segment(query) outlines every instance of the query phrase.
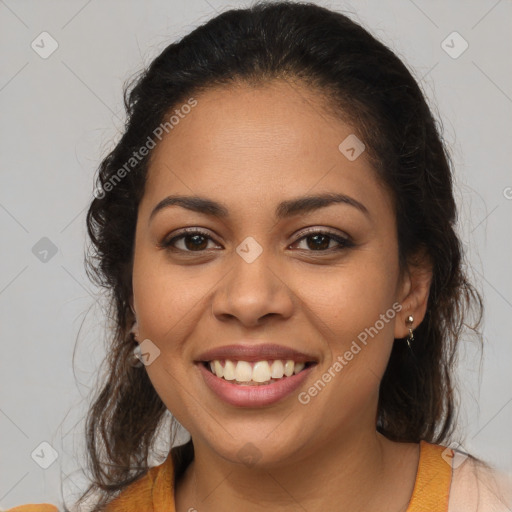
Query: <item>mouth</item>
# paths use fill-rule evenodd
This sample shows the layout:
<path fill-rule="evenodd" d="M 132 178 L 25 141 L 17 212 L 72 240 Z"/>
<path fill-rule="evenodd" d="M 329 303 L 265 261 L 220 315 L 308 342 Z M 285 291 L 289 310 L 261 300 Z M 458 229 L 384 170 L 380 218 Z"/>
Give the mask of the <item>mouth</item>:
<path fill-rule="evenodd" d="M 214 359 L 206 361 L 196 361 L 196 366 L 207 389 L 225 403 L 240 408 L 254 408 L 271 406 L 292 396 L 311 376 L 317 361 L 297 361 L 286 359 L 258 359 L 254 361 L 227 359 Z"/>
<path fill-rule="evenodd" d="M 236 407 L 266 407 L 286 399 L 302 386 L 314 371 L 314 367 L 319 363 L 319 356 L 302 352 L 294 348 L 272 343 L 256 344 L 252 341 L 246 340 L 241 340 L 236 344 L 211 348 L 196 357 L 194 361 L 206 387 L 224 402 Z"/>
<path fill-rule="evenodd" d="M 208 371 L 217 377 L 232 384 L 243 386 L 264 386 L 285 380 L 305 371 L 318 363 L 315 361 L 295 361 L 292 359 L 280 359 L 253 361 L 222 359 L 217 359 L 209 361 L 199 361 L 198 364 L 200 364 Z"/>

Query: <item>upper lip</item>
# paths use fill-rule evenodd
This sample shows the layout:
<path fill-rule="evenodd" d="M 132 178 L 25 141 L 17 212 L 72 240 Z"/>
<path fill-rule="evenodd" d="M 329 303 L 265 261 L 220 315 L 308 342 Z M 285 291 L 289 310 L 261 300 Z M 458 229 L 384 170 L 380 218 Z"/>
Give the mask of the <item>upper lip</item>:
<path fill-rule="evenodd" d="M 233 344 L 210 349 L 200 354 L 196 360 L 198 362 L 208 362 L 214 360 L 239 360 L 251 362 L 266 360 L 292 360 L 296 362 L 317 362 L 317 358 L 310 354 L 306 354 L 292 348 L 274 344 L 255 344 L 252 341 L 251 344 Z"/>

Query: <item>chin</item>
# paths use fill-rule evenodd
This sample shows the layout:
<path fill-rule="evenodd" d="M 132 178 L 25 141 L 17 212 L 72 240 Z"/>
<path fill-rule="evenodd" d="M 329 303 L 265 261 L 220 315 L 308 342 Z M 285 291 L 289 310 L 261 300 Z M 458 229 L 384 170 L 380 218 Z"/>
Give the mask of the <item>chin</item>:
<path fill-rule="evenodd" d="M 302 445 L 294 434 L 290 433 L 278 435 L 268 435 L 272 430 L 267 431 L 260 429 L 258 433 L 254 435 L 250 435 L 250 430 L 246 430 L 239 435 L 231 437 L 228 433 L 224 432 L 221 437 L 217 437 L 209 443 L 210 447 L 217 455 L 230 462 L 236 464 L 241 464 L 249 468 L 267 468 L 290 461 L 290 463 L 303 458 Z"/>

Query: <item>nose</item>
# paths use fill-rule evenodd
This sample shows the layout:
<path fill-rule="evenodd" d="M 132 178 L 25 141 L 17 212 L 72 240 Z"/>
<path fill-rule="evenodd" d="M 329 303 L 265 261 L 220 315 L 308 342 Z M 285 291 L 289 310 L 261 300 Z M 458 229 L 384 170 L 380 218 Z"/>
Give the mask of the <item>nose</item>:
<path fill-rule="evenodd" d="M 285 273 L 281 271 L 276 263 L 264 249 L 263 251 L 254 261 L 248 262 L 237 253 L 233 254 L 233 263 L 229 272 L 219 283 L 219 287 L 212 299 L 212 313 L 219 320 L 224 322 L 237 320 L 246 327 L 252 327 L 261 325 L 266 317 L 279 317 L 283 319 L 289 318 L 293 313 L 294 303 L 292 289 L 286 281 Z"/>

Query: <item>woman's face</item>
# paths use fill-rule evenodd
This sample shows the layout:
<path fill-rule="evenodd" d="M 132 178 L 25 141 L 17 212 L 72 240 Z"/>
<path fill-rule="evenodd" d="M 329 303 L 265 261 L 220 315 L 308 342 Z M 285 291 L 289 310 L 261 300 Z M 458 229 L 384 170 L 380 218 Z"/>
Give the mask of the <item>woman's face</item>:
<path fill-rule="evenodd" d="M 379 385 L 395 338 L 407 334 L 400 305 L 410 289 L 408 278 L 400 279 L 395 218 L 390 195 L 379 183 L 360 146 L 354 146 L 353 128 L 326 116 L 312 91 L 277 80 L 263 87 L 219 88 L 195 97 L 198 103 L 159 143 L 152 156 L 145 193 L 139 207 L 133 273 L 133 305 L 137 315 L 140 341 L 145 340 L 142 353 L 148 353 L 146 370 L 163 403 L 191 434 L 195 445 L 231 461 L 268 463 L 300 460 L 306 453 L 374 430 Z M 217 215 L 217 208 L 193 208 L 175 203 L 153 210 L 167 196 L 197 197 L 217 204 L 223 215 Z M 343 200 L 318 207 L 318 201 L 304 202 L 304 197 L 338 194 Z M 206 362 L 216 358 L 229 380 L 214 375 Z M 252 379 L 267 382 L 271 371 L 276 378 L 271 384 L 252 386 L 235 383 Z M 184 227 L 202 232 L 180 236 Z M 206 352 L 225 347 L 218 355 Z"/>

